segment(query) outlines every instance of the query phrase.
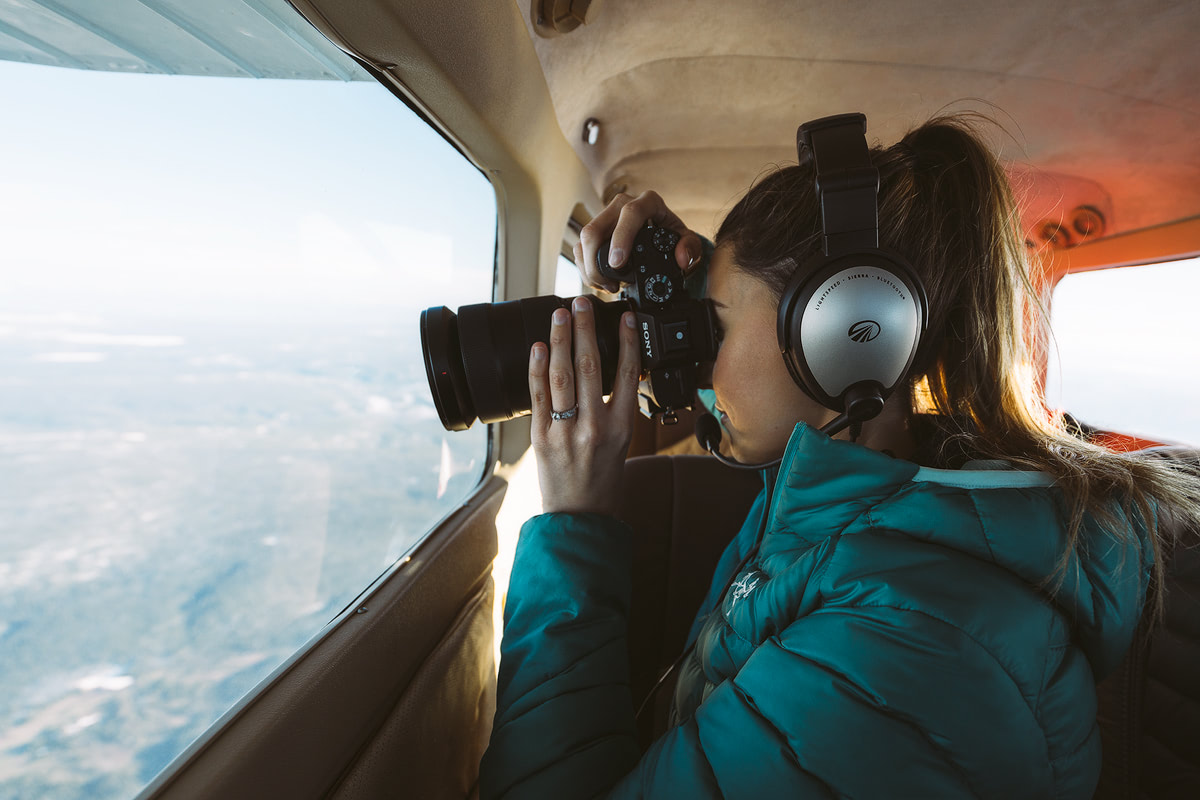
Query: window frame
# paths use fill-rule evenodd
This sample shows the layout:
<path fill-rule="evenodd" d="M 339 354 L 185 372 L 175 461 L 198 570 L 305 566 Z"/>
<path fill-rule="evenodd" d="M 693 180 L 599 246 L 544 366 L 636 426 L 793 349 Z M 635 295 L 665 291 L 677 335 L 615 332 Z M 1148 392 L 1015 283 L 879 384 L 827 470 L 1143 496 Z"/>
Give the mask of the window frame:
<path fill-rule="evenodd" d="M 496 425 L 486 425 L 483 432 L 483 446 L 480 460 L 462 497 L 438 517 L 429 521 L 423 533 L 393 561 L 358 590 L 353 599 L 308 637 L 264 677 L 248 689 L 191 743 L 172 758 L 159 774 L 141 788 L 138 796 L 149 796 L 168 781 L 173 774 L 206 748 L 266 692 L 286 678 L 298 664 L 327 643 L 334 634 L 359 614 L 361 609 L 387 584 L 404 579 L 421 565 L 417 554 L 422 550 L 437 549 L 454 531 L 452 524 L 455 518 L 474 506 L 481 495 L 491 493 L 497 454 Z M 379 70 L 367 69 L 393 96 L 401 98 L 412 112 L 478 172 L 496 199 L 500 193 L 493 174 L 480 168 L 478 162 L 467 155 L 455 140 L 387 81 L 380 80 Z M 502 232 L 501 206 L 497 203 L 494 219 L 494 245 L 491 252 L 489 294 L 494 298 L 498 284 L 499 266 L 498 255 Z"/>

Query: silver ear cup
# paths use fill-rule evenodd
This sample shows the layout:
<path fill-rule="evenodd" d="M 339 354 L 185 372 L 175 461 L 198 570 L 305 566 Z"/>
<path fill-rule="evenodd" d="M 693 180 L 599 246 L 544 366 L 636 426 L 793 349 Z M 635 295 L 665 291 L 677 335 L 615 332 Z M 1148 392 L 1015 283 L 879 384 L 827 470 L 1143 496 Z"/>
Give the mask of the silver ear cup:
<path fill-rule="evenodd" d="M 878 385 L 884 400 L 904 378 L 915 356 L 924 325 L 925 299 L 907 271 L 871 253 L 861 253 L 835 260 L 811 273 L 807 280 L 798 278 L 781 299 L 779 326 L 780 345 L 794 379 L 814 399 L 833 410 L 844 411 L 847 390 L 866 381 Z"/>
<path fill-rule="evenodd" d="M 890 272 L 870 266 L 842 269 L 820 283 L 809 300 L 801 318 L 799 345 L 815 382 L 826 395 L 839 398 L 851 385 L 867 380 L 878 382 L 888 394 L 902 377 L 914 356 L 920 329 L 918 306 L 909 289 Z"/>

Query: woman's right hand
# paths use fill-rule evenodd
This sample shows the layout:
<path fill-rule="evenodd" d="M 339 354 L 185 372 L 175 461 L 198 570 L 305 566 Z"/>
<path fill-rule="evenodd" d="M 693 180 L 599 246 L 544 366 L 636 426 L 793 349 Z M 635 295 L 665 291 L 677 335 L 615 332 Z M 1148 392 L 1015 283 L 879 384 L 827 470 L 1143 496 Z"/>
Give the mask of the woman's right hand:
<path fill-rule="evenodd" d="M 579 242 L 574 246 L 574 259 L 584 281 L 588 285 L 614 293 L 620 288 L 615 282 L 601 275 L 597 263 L 597 254 L 601 245 L 611 238 L 609 257 L 610 266 L 618 271 L 626 265 L 637 232 L 648 220 L 681 234 L 675 253 L 677 262 L 685 276 L 702 256 L 702 244 L 699 235 L 689 229 L 665 204 L 660 196 L 652 191 L 647 191 L 635 198 L 621 192 L 594 218 L 581 229 Z"/>

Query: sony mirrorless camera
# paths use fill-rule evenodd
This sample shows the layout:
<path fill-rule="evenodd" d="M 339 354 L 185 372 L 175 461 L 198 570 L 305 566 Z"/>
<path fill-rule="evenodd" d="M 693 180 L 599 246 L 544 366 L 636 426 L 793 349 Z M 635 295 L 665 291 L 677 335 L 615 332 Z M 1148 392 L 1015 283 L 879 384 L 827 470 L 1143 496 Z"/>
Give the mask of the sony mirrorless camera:
<path fill-rule="evenodd" d="M 649 222 L 638 233 L 626 264 L 619 272 L 607 265 L 608 242 L 600 248 L 598 259 L 601 273 L 622 284 L 621 299 L 606 303 L 588 295 L 594 309 L 604 395 L 611 393 L 618 359 L 620 318 L 627 309 L 636 312 L 642 372 L 638 395 L 643 414 L 667 424 L 676 422 L 675 410 L 693 407 L 700 367 L 716 358 L 717 346 L 713 305 L 709 300 L 689 297 L 674 255 L 679 234 Z M 444 306 L 426 309 L 420 316 L 421 342 L 428 381 L 439 416 L 446 430 L 466 430 L 477 418 L 486 424 L 510 419 L 531 412 L 528 373 L 529 351 L 536 341 L 548 342 L 553 311 L 560 307 L 569 308 L 571 300 L 549 295 L 511 301 L 461 306 L 456 314 Z"/>

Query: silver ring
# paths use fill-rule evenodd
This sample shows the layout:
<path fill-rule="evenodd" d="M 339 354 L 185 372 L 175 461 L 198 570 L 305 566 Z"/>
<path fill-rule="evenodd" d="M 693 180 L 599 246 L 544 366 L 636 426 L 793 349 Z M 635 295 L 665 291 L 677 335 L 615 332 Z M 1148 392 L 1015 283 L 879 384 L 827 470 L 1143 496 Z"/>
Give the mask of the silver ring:
<path fill-rule="evenodd" d="M 565 411 L 560 412 L 552 410 L 550 414 L 552 420 L 556 421 L 570 419 L 575 417 L 578 411 L 578 403 L 575 406 Z"/>

